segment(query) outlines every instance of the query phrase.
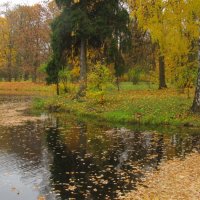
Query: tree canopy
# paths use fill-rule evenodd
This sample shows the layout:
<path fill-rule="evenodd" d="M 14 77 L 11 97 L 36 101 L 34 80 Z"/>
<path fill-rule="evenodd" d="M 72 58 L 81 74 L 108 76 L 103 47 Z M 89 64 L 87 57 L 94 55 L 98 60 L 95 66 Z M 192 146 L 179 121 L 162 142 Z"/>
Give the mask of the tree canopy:
<path fill-rule="evenodd" d="M 52 24 L 52 43 L 54 66 L 58 71 L 65 67 L 68 58 L 75 56 L 80 55 L 80 80 L 86 83 L 87 75 L 87 52 L 89 48 L 99 49 L 103 49 L 101 58 L 108 62 L 115 62 L 116 69 L 117 69 L 116 63 L 120 63 L 122 59 L 121 53 L 126 47 L 127 42 L 130 37 L 128 26 L 129 24 L 129 16 L 127 11 L 124 7 L 121 1 L 117 0 L 110 0 L 112 1 L 105 0 L 87 1 L 82 0 L 78 1 L 56 1 L 58 5 L 62 10 L 61 14 L 56 18 Z M 117 72 L 121 70 L 116 70 Z"/>

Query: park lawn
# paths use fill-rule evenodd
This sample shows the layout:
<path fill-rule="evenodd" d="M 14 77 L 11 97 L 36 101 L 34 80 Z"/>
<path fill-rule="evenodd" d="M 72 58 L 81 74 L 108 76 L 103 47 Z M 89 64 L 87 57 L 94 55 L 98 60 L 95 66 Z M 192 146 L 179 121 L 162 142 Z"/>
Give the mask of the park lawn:
<path fill-rule="evenodd" d="M 187 94 L 179 94 L 176 89 L 172 88 L 161 90 L 157 90 L 157 85 L 149 85 L 146 83 L 140 83 L 136 85 L 126 82 L 120 84 L 120 91 L 114 90 L 107 91 L 104 95 L 104 99 L 103 103 L 97 95 L 97 97 L 89 96 L 79 101 L 75 100 L 72 100 L 72 95 L 68 94 L 63 94 L 59 96 L 56 96 L 56 91 L 55 86 L 48 86 L 43 83 L 21 82 L 0 82 L 0 95 L 18 95 L 37 96 L 33 103 L 33 107 L 39 109 L 49 109 L 50 111 L 71 112 L 81 117 L 89 117 L 104 120 L 115 123 L 121 123 L 153 125 L 173 125 L 196 126 L 200 126 L 200 116 L 190 112 L 190 108 L 192 103 L 194 91 L 192 89 L 189 99 Z"/>
<path fill-rule="evenodd" d="M 47 86 L 46 84 L 42 83 L 35 83 L 28 81 L 24 81 L 20 82 L 0 82 L 0 95 L 20 95 L 37 96 L 51 96 L 52 94 L 54 95 L 56 94 L 55 87 L 56 86 Z"/>
<path fill-rule="evenodd" d="M 73 100 L 70 95 L 53 96 L 45 100 L 36 99 L 34 103 L 34 107 L 39 109 L 44 108 L 48 109 L 52 111 L 61 112 L 70 112 L 82 117 L 89 117 L 104 120 L 115 123 L 122 123 L 152 125 L 160 125 L 193 126 L 200 126 L 200 116 L 190 112 L 190 107 L 191 107 L 193 98 L 192 98 L 194 91 L 191 91 L 190 98 L 188 98 L 187 94 L 179 94 L 176 89 L 172 88 L 161 90 L 157 90 L 155 86 L 150 88 L 146 83 L 146 88 L 143 83 L 139 89 L 140 85 L 132 86 L 131 83 L 122 83 L 121 91 L 113 90 L 109 91 L 105 93 L 103 102 L 96 98 L 88 97 L 79 101 Z"/>

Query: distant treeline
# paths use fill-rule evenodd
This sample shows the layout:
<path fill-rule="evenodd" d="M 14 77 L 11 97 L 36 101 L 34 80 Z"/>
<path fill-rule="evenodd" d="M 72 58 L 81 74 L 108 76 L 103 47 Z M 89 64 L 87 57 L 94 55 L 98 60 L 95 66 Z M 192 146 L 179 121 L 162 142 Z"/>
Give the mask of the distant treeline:
<path fill-rule="evenodd" d="M 58 14 L 59 10 L 54 2 L 51 2 L 47 4 L 36 4 L 32 6 L 24 6 L 18 5 L 13 8 L 8 4 L 2 5 L 3 10 L 2 14 L 0 18 L 0 79 L 8 81 L 30 80 L 35 81 L 39 80 L 44 79 L 44 75 L 42 67 L 43 63 L 47 61 L 51 55 L 50 38 L 50 24 L 53 18 Z"/>
<path fill-rule="evenodd" d="M 30 6 L 22 6 L 10 7 L 8 4 L 2 5 L 4 11 L 0 18 L 0 79 L 8 81 L 19 80 L 45 81 L 47 73 L 47 82 L 54 83 L 60 82 L 59 72 L 67 69 L 67 73 L 72 75 L 71 81 L 87 80 L 87 75 L 99 62 L 107 67 L 116 78 L 118 84 L 120 80 L 127 81 L 132 81 L 135 85 L 139 80 L 157 83 L 159 88 L 165 88 L 168 84 L 172 84 L 181 89 L 193 87 L 196 82 L 198 62 L 198 47 L 200 10 L 198 1 L 193 0 L 189 1 L 167 1 L 115 0 L 106 1 L 99 0 L 86 2 L 81 0 L 74 1 L 70 0 L 57 0 L 49 3 L 37 4 Z"/>

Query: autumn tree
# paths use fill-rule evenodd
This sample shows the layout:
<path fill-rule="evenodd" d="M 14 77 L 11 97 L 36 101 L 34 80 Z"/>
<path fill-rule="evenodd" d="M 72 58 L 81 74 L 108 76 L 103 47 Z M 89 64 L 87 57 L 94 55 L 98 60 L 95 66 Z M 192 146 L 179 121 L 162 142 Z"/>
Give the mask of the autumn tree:
<path fill-rule="evenodd" d="M 14 16 L 7 4 L 6 6 L 6 19 L 5 17 L 1 17 L 0 33 L 2 41 L 1 46 L 1 57 L 2 57 L 4 61 L 3 63 L 6 70 L 6 73 L 4 74 L 8 82 L 12 80 L 12 69 L 15 64 L 15 59 L 16 49 L 15 40 L 16 28 L 15 23 Z"/>
<path fill-rule="evenodd" d="M 3 37 L 1 51 L 1 56 L 3 51 L 6 59 L 6 64 L 4 61 L 4 66 L 7 66 L 7 72 L 3 71 L 4 75 L 2 76 L 7 76 L 9 81 L 13 78 L 16 80 L 24 79 L 26 80 L 30 78 L 34 81 L 36 81 L 38 77 L 38 69 L 49 57 L 51 53 L 50 40 L 50 24 L 53 18 L 56 16 L 59 11 L 55 6 L 55 5 L 52 1 L 48 4 L 36 4 L 32 6 L 17 6 L 13 8 L 7 8 L 2 16 L 1 25 L 1 37 Z"/>
<path fill-rule="evenodd" d="M 190 2 L 189 0 L 186 12 L 188 16 L 188 21 L 191 25 L 190 27 L 189 25 L 190 31 L 191 35 L 192 33 L 193 38 L 197 40 L 198 50 L 198 70 L 196 87 L 195 94 L 192 107 L 191 110 L 194 112 L 199 113 L 200 111 L 200 30 L 200 3 L 199 1 L 191 0 Z"/>
<path fill-rule="evenodd" d="M 125 62 L 127 67 L 126 70 L 127 74 L 128 72 L 129 80 L 133 78 L 131 74 L 134 72 L 140 73 L 144 72 L 148 77 L 149 84 L 152 77 L 152 72 L 156 72 L 156 45 L 152 42 L 150 33 L 148 31 L 144 30 L 139 26 L 137 17 L 135 15 L 135 17 L 131 19 L 130 27 L 131 37 L 131 47 L 128 52 L 125 56 Z"/>
<path fill-rule="evenodd" d="M 66 58 L 70 56 L 74 50 L 80 57 L 80 88 L 77 96 L 84 96 L 86 91 L 87 83 L 87 53 L 89 48 L 99 49 L 103 47 L 105 54 L 103 54 L 111 59 L 107 59 L 108 62 L 114 62 L 116 67 L 122 60 L 121 53 L 123 49 L 122 43 L 126 41 L 128 29 L 128 21 L 129 17 L 127 11 L 123 6 L 121 1 L 117 0 L 109 0 L 102 1 L 98 0 L 94 1 L 86 1 L 82 0 L 78 1 L 62 0 L 57 1 L 58 6 L 62 9 L 62 13 L 55 19 L 52 25 L 52 47 L 54 54 L 51 62 L 47 71 L 49 75 L 55 73 L 51 73 L 52 71 L 56 72 L 57 76 L 59 71 L 66 65 Z M 48 77 L 49 82 L 57 83 L 58 85 L 59 80 L 55 78 Z M 56 69 L 51 69 L 52 65 L 53 62 Z M 116 72 L 119 72 L 118 68 L 116 68 Z"/>
<path fill-rule="evenodd" d="M 200 28 L 199 26 L 200 20 L 200 2 L 195 0 L 185 1 L 184 0 L 176 1 L 171 0 L 167 1 L 161 1 L 163 0 L 155 1 L 153 0 L 144 2 L 135 0 L 131 2 L 131 6 L 134 2 L 136 7 L 133 13 L 137 16 L 141 26 L 142 27 L 150 32 L 153 41 L 157 42 L 159 49 L 160 55 L 164 56 L 165 60 L 172 61 L 174 66 L 171 68 L 174 74 L 176 81 L 180 81 L 180 75 L 184 80 L 184 84 L 188 82 L 193 72 L 197 65 L 197 60 L 200 69 L 200 53 L 198 53 L 200 46 L 199 38 L 200 38 L 199 32 Z M 200 112 L 200 70 L 198 70 L 197 84 L 192 109 L 193 112 Z M 163 65 L 164 63 L 162 58 L 163 57 L 159 58 L 159 63 Z M 162 69 L 160 73 L 161 76 Z"/>
<path fill-rule="evenodd" d="M 167 87 L 166 83 L 165 74 L 165 55 L 164 57 L 165 52 L 166 36 L 167 28 L 166 24 L 164 20 L 165 18 L 164 14 L 166 13 L 164 12 L 165 6 L 165 2 L 161 0 L 155 1 L 156 0 L 146 1 L 135 0 L 133 1 L 129 1 L 129 4 L 132 11 L 132 17 L 136 19 L 137 19 L 139 27 L 140 27 L 145 31 L 149 32 L 151 36 L 152 41 L 155 43 L 156 51 L 158 56 L 159 70 L 159 87 L 160 89 L 165 88 Z"/>
<path fill-rule="evenodd" d="M 37 70 L 40 65 L 48 58 L 50 51 L 49 41 L 50 39 L 50 30 L 49 25 L 47 21 L 48 20 L 47 16 L 47 12 L 45 8 L 38 4 L 32 6 L 20 6 L 16 8 L 13 12 L 15 12 L 17 20 L 17 37 L 16 41 L 18 45 L 18 57 L 20 61 L 20 65 L 23 66 L 25 75 L 25 77 L 27 73 L 31 75 L 34 82 L 37 80 Z"/>
<path fill-rule="evenodd" d="M 4 17 L 0 17 L 0 41 L 1 39 L 0 48 L 0 67 L 1 69 L 5 67 L 4 66 L 6 65 L 7 58 L 6 60 L 6 56 L 7 40 L 7 22 L 5 18 Z"/>

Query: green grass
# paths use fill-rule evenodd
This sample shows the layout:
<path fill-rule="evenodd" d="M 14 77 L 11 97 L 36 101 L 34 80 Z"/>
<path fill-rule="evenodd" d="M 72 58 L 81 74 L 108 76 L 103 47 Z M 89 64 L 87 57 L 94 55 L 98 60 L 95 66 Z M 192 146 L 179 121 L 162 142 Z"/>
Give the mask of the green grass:
<path fill-rule="evenodd" d="M 178 97 L 168 97 L 160 99 L 152 97 L 147 98 L 143 98 L 137 99 L 132 102 L 127 102 L 127 104 L 122 107 L 105 113 L 105 118 L 107 118 L 111 120 L 111 121 L 118 120 L 126 122 L 135 122 L 145 124 L 172 124 L 174 125 L 183 124 L 187 122 L 193 122 L 195 121 L 189 119 L 193 116 L 192 115 L 189 111 L 189 109 L 191 105 L 191 100 L 189 99 L 183 98 L 176 96 Z"/>
<path fill-rule="evenodd" d="M 158 88 L 159 87 L 155 84 L 151 84 L 153 83 L 149 84 L 148 82 L 139 82 L 138 84 L 134 84 L 130 82 L 121 82 L 120 85 L 120 89 L 123 90 L 154 90 Z"/>
<path fill-rule="evenodd" d="M 42 98 L 35 98 L 33 101 L 32 106 L 34 110 L 43 110 L 45 106 L 46 103 L 44 99 Z"/>
<path fill-rule="evenodd" d="M 172 88 L 164 90 L 157 90 L 155 85 L 153 89 L 149 89 L 148 84 L 142 83 L 138 85 L 134 85 L 131 83 L 121 83 L 121 91 L 118 92 L 117 90 L 110 91 L 104 96 L 105 101 L 102 105 L 96 98 L 94 99 L 90 98 L 86 98 L 81 101 L 72 100 L 70 96 L 64 95 L 57 97 L 52 97 L 45 100 L 39 100 L 35 101 L 35 105 L 40 109 L 43 107 L 52 111 L 62 111 L 66 112 L 67 111 L 75 114 L 80 117 L 88 117 L 95 118 L 115 123 L 141 124 L 146 125 L 174 125 L 179 126 L 191 124 L 195 126 L 200 126 L 200 117 L 191 113 L 190 108 L 192 104 L 192 99 L 188 99 L 186 94 L 178 94 L 176 90 Z"/>

